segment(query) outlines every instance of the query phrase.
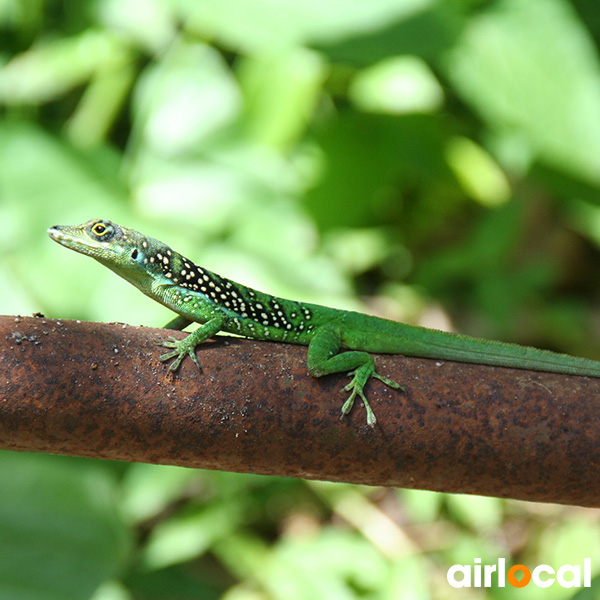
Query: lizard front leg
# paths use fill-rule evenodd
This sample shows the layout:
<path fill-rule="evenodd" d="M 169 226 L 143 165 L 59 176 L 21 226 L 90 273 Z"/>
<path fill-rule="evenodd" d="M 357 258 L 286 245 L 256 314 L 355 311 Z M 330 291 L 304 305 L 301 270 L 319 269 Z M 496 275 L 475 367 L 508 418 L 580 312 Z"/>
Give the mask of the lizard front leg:
<path fill-rule="evenodd" d="M 172 336 L 159 343 L 168 348 L 175 348 L 172 352 L 165 353 L 158 358 L 162 361 L 166 361 L 175 358 L 168 368 L 173 372 L 177 370 L 185 356 L 189 355 L 198 368 L 202 369 L 195 353 L 195 347 L 221 330 L 225 325 L 227 321 L 227 317 L 223 315 L 217 315 L 203 324 L 187 336 L 182 340 L 178 340 Z"/>

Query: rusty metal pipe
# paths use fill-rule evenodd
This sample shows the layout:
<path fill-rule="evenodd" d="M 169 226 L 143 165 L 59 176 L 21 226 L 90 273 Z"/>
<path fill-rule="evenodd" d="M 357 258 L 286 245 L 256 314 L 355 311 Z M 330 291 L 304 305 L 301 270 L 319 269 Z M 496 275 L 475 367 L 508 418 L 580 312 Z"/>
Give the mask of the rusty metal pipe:
<path fill-rule="evenodd" d="M 165 331 L 114 324 L 85 323 L 38 318 L 0 317 L 0 448 L 349 482 L 479 494 L 600 507 L 600 380 L 579 377 L 393 356 L 377 356 L 378 371 L 403 383 L 407 393 L 392 390 L 375 381 L 368 384 L 368 395 L 379 422 L 373 430 L 367 426 L 364 408 L 357 403 L 349 417 L 339 419 L 343 396 L 339 391 L 348 379 L 339 375 L 316 380 L 306 375 L 306 347 L 228 338 L 207 342 L 198 351 L 203 368 L 202 374 L 187 359 L 175 376 L 158 359 L 156 340 L 166 337 Z"/>

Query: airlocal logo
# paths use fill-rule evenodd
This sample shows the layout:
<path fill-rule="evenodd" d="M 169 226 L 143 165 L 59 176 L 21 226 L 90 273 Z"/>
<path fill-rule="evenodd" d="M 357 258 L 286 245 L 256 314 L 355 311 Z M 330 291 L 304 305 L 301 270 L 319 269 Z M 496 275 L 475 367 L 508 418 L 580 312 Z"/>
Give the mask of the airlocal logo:
<path fill-rule="evenodd" d="M 591 558 L 584 558 L 583 567 L 579 565 L 563 565 L 556 570 L 545 564 L 540 565 L 531 570 L 523 564 L 514 565 L 506 571 L 505 558 L 499 558 L 496 565 L 481 565 L 481 558 L 474 558 L 474 566 L 455 564 L 448 569 L 447 578 L 449 584 L 454 588 L 471 587 L 505 587 L 507 581 L 510 586 L 518 588 L 526 587 L 530 582 L 541 588 L 547 588 L 556 583 L 565 588 L 591 587 Z"/>

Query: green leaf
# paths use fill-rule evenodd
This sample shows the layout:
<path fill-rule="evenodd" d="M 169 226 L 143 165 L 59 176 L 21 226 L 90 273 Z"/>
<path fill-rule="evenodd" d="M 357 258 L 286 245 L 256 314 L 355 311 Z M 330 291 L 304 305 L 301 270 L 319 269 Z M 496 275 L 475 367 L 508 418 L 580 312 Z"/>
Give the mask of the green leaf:
<path fill-rule="evenodd" d="M 244 498 L 239 498 L 206 505 L 196 512 L 190 514 L 178 515 L 162 523 L 155 527 L 144 550 L 143 560 L 146 567 L 151 570 L 167 567 L 193 559 L 201 555 L 219 540 L 235 531 L 240 525 L 244 512 Z"/>
<path fill-rule="evenodd" d="M 414 55 L 430 60 L 436 60 L 452 46 L 459 34 L 464 18 L 461 10 L 457 10 L 457 3 L 441 2 L 397 2 L 398 7 L 403 6 L 405 10 L 391 16 L 377 27 L 355 29 L 335 38 L 318 40 L 315 45 L 333 61 L 350 63 L 354 65 L 371 65 L 391 57 L 407 55 Z"/>
<path fill-rule="evenodd" d="M 240 61 L 238 71 L 242 88 L 246 101 L 246 127 L 253 139 L 278 149 L 286 149 L 296 142 L 310 120 L 321 91 L 321 83 L 325 76 L 323 62 L 318 54 L 304 49 L 297 48 L 268 58 L 251 57 Z"/>
<path fill-rule="evenodd" d="M 25 52 L 16 56 L 0 69 L 0 101 L 8 104 L 21 103 L 42 103 L 55 98 L 92 77 L 99 70 L 114 66 L 128 59 L 128 54 L 118 38 L 107 33 L 89 29 L 80 35 L 69 38 L 61 38 L 57 40 L 33 46 Z"/>
<path fill-rule="evenodd" d="M 464 99 L 474 107 L 492 128 L 524 137 L 532 152 L 538 159 L 600 186 L 600 67 L 593 41 L 570 5 L 562 0 L 501 0 L 472 20 L 449 60 L 448 73 Z"/>
<path fill-rule="evenodd" d="M 84 462 L 49 456 L 2 452 L 0 456 L 0 535 L 1 549 L 0 572 L 0 600 L 86 600 L 100 584 L 117 573 L 124 565 L 129 552 L 131 542 L 129 532 L 116 514 L 114 501 L 115 483 L 108 470 Z"/>
<path fill-rule="evenodd" d="M 427 194 L 428 187 L 454 183 L 454 178 L 442 156 L 442 149 L 445 132 L 444 125 L 432 117 L 417 115 L 395 116 L 342 111 L 338 117 L 319 130 L 317 140 L 323 152 L 324 160 L 322 181 L 313 189 L 306 193 L 305 202 L 320 227 L 368 226 L 383 222 L 390 223 L 403 210 L 397 181 L 401 181 L 407 186 L 423 186 L 422 193 Z M 429 215 L 422 214 L 421 219 L 431 220 Z"/>
<path fill-rule="evenodd" d="M 425 62 L 414 56 L 393 57 L 382 61 L 369 68 L 363 70 L 354 78 L 349 91 L 349 97 L 360 107 L 368 111 L 396 114 L 415 112 L 433 112 L 439 109 L 443 101 L 443 92 L 435 77 Z"/>
<path fill-rule="evenodd" d="M 231 73 L 221 55 L 207 45 L 179 40 L 155 63 L 148 67 L 141 77 L 135 95 L 134 103 L 135 129 L 134 135 L 143 148 L 160 156 L 171 157 L 201 147 L 204 141 L 230 124 L 237 116 L 241 107 L 241 96 Z"/>
<path fill-rule="evenodd" d="M 206 0 L 200 3 L 193 0 L 181 3 L 190 19 L 189 26 L 209 37 L 213 37 L 233 48 L 252 52 L 278 49 L 310 42 L 327 42 L 341 39 L 361 33 L 376 31 L 390 23 L 412 14 L 432 4 L 434 0 L 372 0 L 368 2 L 361 0 L 330 0 L 326 2 L 319 0 L 263 0 L 251 2 L 244 0 Z"/>
<path fill-rule="evenodd" d="M 449 494 L 446 498 L 446 503 L 448 508 L 448 512 L 452 515 L 455 521 L 464 523 L 472 528 L 476 531 L 488 531 L 493 530 L 501 524 L 502 518 L 503 500 L 498 498 L 477 496 L 473 495 Z"/>

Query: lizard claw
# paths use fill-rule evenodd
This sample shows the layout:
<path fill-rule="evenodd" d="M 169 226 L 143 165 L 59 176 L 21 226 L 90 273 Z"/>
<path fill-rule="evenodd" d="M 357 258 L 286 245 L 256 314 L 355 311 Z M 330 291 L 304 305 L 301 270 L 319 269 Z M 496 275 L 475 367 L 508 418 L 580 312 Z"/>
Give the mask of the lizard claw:
<path fill-rule="evenodd" d="M 173 336 L 169 336 L 166 340 L 156 340 L 156 344 L 164 347 L 171 348 L 179 348 L 179 343 L 183 340 L 179 340 Z"/>
<path fill-rule="evenodd" d="M 370 427 L 374 427 L 377 421 L 374 413 L 363 391 L 364 386 L 368 377 L 366 379 L 360 368 L 348 374 L 353 377 L 352 381 L 340 390 L 343 392 L 351 391 L 351 394 L 342 407 L 342 412 L 340 420 L 351 411 L 354 404 L 355 399 L 358 394 L 362 400 L 367 413 L 367 423 Z"/>
<path fill-rule="evenodd" d="M 398 389 L 406 392 L 405 388 L 393 380 L 387 378 L 376 373 L 370 363 L 366 364 L 347 374 L 353 379 L 340 391 L 345 392 L 351 391 L 349 398 L 345 402 L 342 409 L 341 419 L 350 412 L 353 406 L 357 395 L 361 398 L 367 413 L 367 423 L 370 427 L 374 427 L 377 422 L 375 415 L 364 393 L 364 387 L 370 376 L 382 381 L 386 385 L 394 389 Z"/>
<path fill-rule="evenodd" d="M 196 355 L 195 350 L 196 344 L 189 343 L 187 337 L 182 340 L 178 340 L 171 335 L 167 340 L 161 340 L 157 342 L 163 346 L 169 348 L 174 348 L 174 350 L 164 354 L 159 357 L 159 360 L 164 362 L 174 358 L 176 359 L 169 365 L 169 370 L 173 372 L 177 371 L 182 361 L 188 354 L 200 371 L 201 370 L 201 366 Z"/>
<path fill-rule="evenodd" d="M 352 390 L 350 395 L 342 407 L 342 413 L 340 417 L 340 420 L 351 411 L 357 394 L 361 397 L 365 408 L 367 412 L 367 423 L 370 427 L 374 427 L 377 421 L 374 413 L 362 389 L 354 385 L 354 381 L 347 385 L 340 391 L 348 391 Z"/>

